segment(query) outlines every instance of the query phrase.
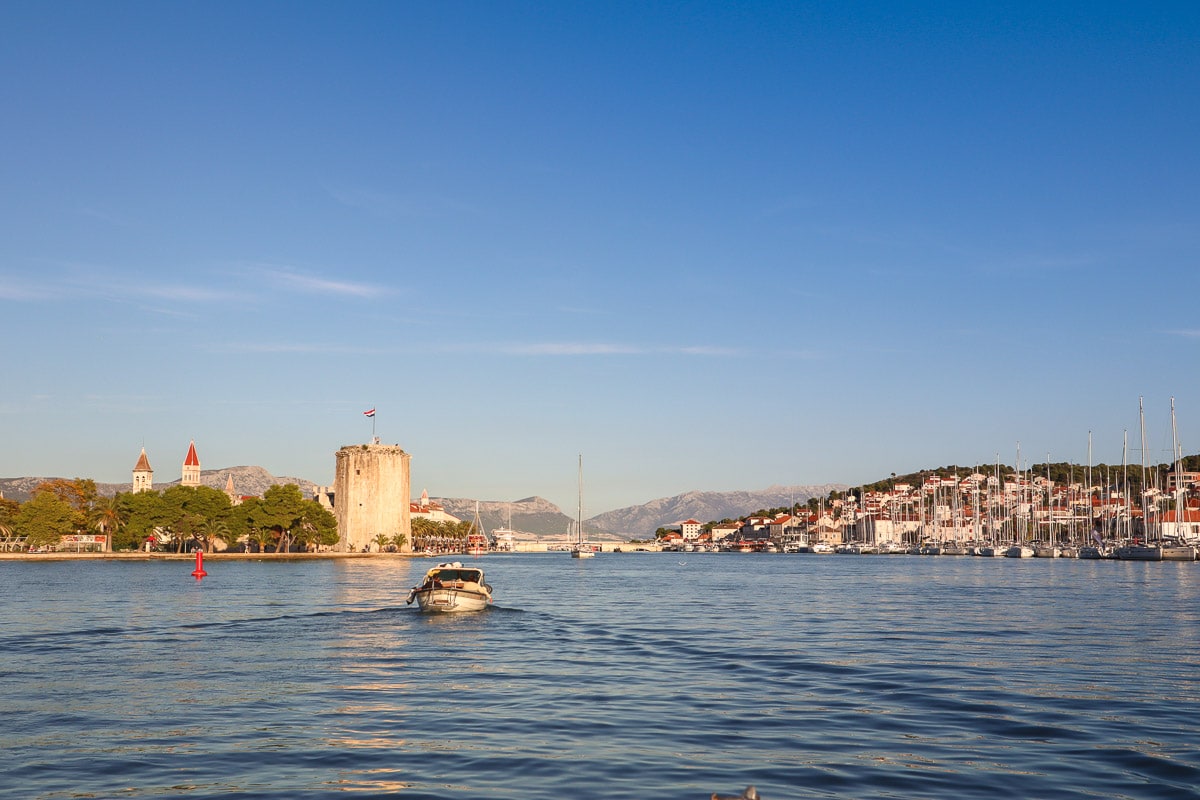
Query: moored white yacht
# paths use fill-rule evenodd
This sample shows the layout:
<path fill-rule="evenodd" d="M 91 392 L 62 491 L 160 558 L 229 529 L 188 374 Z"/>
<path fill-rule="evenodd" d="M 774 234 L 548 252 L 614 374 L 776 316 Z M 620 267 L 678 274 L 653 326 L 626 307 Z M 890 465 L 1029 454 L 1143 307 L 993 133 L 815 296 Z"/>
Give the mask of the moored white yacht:
<path fill-rule="evenodd" d="M 582 457 L 580 453 L 578 464 L 578 500 L 576 524 L 576 541 L 570 551 L 571 557 L 581 559 L 594 557 L 595 552 L 591 545 L 584 541 L 582 522 Z"/>

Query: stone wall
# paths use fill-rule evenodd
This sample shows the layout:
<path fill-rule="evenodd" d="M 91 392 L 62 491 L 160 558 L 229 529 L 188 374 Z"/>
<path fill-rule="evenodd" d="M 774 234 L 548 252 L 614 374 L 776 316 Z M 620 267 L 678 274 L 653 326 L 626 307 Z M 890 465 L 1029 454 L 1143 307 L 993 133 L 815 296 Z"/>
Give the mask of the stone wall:
<path fill-rule="evenodd" d="M 377 534 L 381 533 L 389 537 L 404 533 L 406 542 L 402 549 L 406 552 L 411 551 L 410 486 L 410 455 L 395 445 L 364 444 L 344 446 L 337 451 L 334 490 L 334 513 L 337 519 L 339 535 L 339 552 L 361 552 L 367 547 L 377 549 L 373 543 Z"/>

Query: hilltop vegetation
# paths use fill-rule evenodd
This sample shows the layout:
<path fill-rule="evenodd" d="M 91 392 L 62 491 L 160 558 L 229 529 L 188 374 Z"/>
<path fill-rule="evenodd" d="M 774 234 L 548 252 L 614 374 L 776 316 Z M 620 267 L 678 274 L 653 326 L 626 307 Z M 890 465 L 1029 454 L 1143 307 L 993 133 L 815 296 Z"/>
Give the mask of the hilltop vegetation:
<path fill-rule="evenodd" d="M 306 499 L 295 484 L 270 486 L 261 497 L 246 498 L 235 506 L 227 494 L 207 486 L 189 487 L 174 485 L 161 491 L 121 492 L 111 496 L 100 495 L 94 480 L 78 478 L 46 480 L 34 487 L 25 503 L 0 498 L 0 536 L 15 546 L 18 536 L 29 549 L 57 547 L 68 536 L 82 542 L 93 536 L 109 536 L 112 550 L 159 549 L 182 551 L 195 548 L 207 550 L 241 547 L 280 552 L 335 544 L 338 540 L 336 519 L 316 501 Z"/>
<path fill-rule="evenodd" d="M 995 463 L 970 466 L 944 466 L 901 475 L 894 474 L 887 478 L 858 487 L 865 491 L 887 492 L 896 484 L 919 486 L 928 478 L 934 476 L 945 478 L 957 475 L 960 479 L 975 473 L 993 477 L 998 471 Z M 1101 463 L 1090 466 L 1091 486 L 1105 486 L 1128 487 L 1131 494 L 1138 495 L 1144 490 L 1141 464 L 1113 465 Z M 1056 485 L 1085 484 L 1089 466 L 1069 462 L 1040 462 L 1023 468 L 1024 473 L 1035 478 L 1048 476 Z M 1166 475 L 1175 469 L 1171 463 L 1158 463 L 1146 467 L 1146 486 L 1164 488 L 1166 484 Z M 1181 458 L 1181 467 L 1184 472 L 1200 471 L 1200 455 L 1191 455 Z M 999 475 L 1003 482 L 1015 474 L 1011 466 L 1000 464 Z"/>

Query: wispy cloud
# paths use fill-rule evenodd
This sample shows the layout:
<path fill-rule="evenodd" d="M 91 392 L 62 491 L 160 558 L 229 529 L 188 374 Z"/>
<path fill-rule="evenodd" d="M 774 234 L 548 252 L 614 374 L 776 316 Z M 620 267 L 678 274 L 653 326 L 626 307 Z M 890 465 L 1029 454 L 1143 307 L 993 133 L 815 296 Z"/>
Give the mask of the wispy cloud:
<path fill-rule="evenodd" d="M 326 354 L 349 355 L 375 355 L 391 352 L 383 349 L 350 345 L 311 343 L 249 342 L 243 343 L 229 343 L 222 345 L 215 345 L 208 349 L 217 352 L 227 353 L 231 352 L 267 354 Z"/>
<path fill-rule="evenodd" d="M 627 355 L 638 356 L 661 355 L 678 355 L 720 357 L 740 355 L 740 351 L 732 348 L 709 346 L 647 346 L 607 342 L 539 342 L 535 343 L 507 343 L 467 345 L 453 349 L 461 351 L 473 351 L 515 356 L 542 356 L 561 357 Z"/>
<path fill-rule="evenodd" d="M 1169 332 L 1172 333 L 1170 334 L 1187 338 L 1200 338 L 1200 329 L 1182 329 Z"/>
<path fill-rule="evenodd" d="M 330 294 L 369 298 L 387 294 L 389 290 L 381 286 L 359 282 L 331 279 L 284 269 L 267 269 L 264 273 L 267 277 L 282 287 L 296 291 L 317 294 Z"/>
<path fill-rule="evenodd" d="M 326 189 L 333 200 L 342 206 L 386 218 L 410 218 L 444 216 L 448 214 L 474 213 L 475 209 L 471 205 L 449 197 L 434 194 L 410 192 L 396 193 L 360 187 L 337 187 Z"/>
<path fill-rule="evenodd" d="M 79 209 L 79 212 L 84 216 L 115 226 L 125 228 L 129 228 L 133 227 L 133 222 L 129 219 L 108 209 L 99 208 L 92 206 L 87 206 Z"/>
<path fill-rule="evenodd" d="M 45 288 L 34 286 L 15 280 L 10 276 L 0 276 L 0 300 L 25 301 L 32 301 L 44 299 L 52 296 L 52 292 Z"/>
<path fill-rule="evenodd" d="M 511 344 L 502 344 L 497 346 L 501 352 L 512 355 L 539 355 L 562 356 L 591 355 L 637 355 L 646 353 L 644 349 L 628 345 L 606 343 L 553 342 L 549 343 Z"/>
<path fill-rule="evenodd" d="M 77 262 L 53 263 L 38 281 L 0 280 L 0 299 L 32 300 L 98 296 L 113 300 L 137 303 L 147 300 L 182 304 L 253 303 L 264 293 L 260 284 L 265 283 L 276 289 L 311 294 L 368 298 L 388 294 L 391 290 L 383 286 L 334 278 L 285 266 L 242 262 L 229 264 L 216 270 L 189 270 L 187 281 L 161 281 L 156 273 L 170 270 L 160 270 L 141 276 L 99 265 Z"/>
<path fill-rule="evenodd" d="M 338 203 L 349 208 L 364 211 L 381 216 L 407 215 L 411 210 L 406 203 L 396 196 L 387 193 L 364 189 L 339 188 L 329 190 L 331 197 Z"/>
<path fill-rule="evenodd" d="M 233 298 L 235 294 L 227 289 L 218 289 L 196 285 L 172 284 L 126 287 L 126 291 L 154 298 L 166 300 L 193 302 L 223 302 Z"/>
<path fill-rule="evenodd" d="M 35 265 L 36 277 L 0 278 L 0 298 L 23 300 L 45 300 L 58 301 L 82 298 L 103 298 L 110 301 L 140 304 L 146 301 L 165 301 L 173 303 L 221 303 L 241 300 L 245 297 L 229 285 L 229 280 L 222 278 L 204 282 L 206 276 L 200 275 L 200 280 L 188 282 L 160 282 L 154 272 L 142 277 L 94 263 L 68 261 L 49 261 Z"/>

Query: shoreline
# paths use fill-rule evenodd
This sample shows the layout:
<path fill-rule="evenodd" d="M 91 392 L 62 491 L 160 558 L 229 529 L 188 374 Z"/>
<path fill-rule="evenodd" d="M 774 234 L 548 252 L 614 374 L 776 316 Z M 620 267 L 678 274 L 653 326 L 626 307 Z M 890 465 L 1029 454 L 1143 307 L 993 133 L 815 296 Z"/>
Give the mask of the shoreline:
<path fill-rule="evenodd" d="M 178 561 L 195 562 L 196 553 L 152 553 L 132 551 L 128 552 L 91 552 L 69 553 L 63 552 L 41 553 L 0 553 L 0 561 L 60 561 L 69 560 Z M 269 560 L 312 560 L 335 559 L 390 558 L 423 558 L 423 554 L 403 553 L 355 553 L 345 552 L 295 553 L 244 553 L 204 552 L 204 561 Z"/>
<path fill-rule="evenodd" d="M 306 560 L 384 558 L 437 558 L 442 560 L 471 557 L 469 553 L 441 553 L 431 556 L 422 552 L 346 552 L 328 551 L 312 553 L 293 553 L 204 551 L 204 560 Z M 56 552 L 34 553 L 19 551 L 15 552 L 0 552 L 0 562 L 20 560 L 37 561 L 110 560 L 144 561 L 159 560 L 195 561 L 195 552 L 176 553 L 134 551 L 104 552 Z M 570 541 L 516 542 L 509 552 L 491 551 L 487 555 L 501 555 L 565 551 L 571 545 Z M 656 544 L 616 541 L 596 543 L 601 553 L 609 553 L 619 549 L 641 549 L 656 552 L 662 548 Z"/>

